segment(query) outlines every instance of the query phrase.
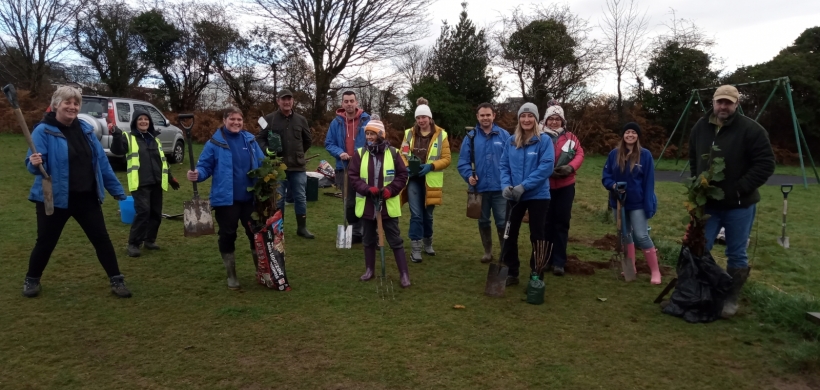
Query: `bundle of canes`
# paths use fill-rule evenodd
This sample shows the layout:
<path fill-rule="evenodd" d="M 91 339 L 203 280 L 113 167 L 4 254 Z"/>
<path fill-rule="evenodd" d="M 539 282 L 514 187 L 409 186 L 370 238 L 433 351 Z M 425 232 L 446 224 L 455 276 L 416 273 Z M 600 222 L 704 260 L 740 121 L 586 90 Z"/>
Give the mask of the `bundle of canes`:
<path fill-rule="evenodd" d="M 533 245 L 534 267 L 533 271 L 540 276 L 542 275 L 545 268 L 551 257 L 553 250 L 554 245 L 550 242 L 543 240 L 537 240 Z"/>

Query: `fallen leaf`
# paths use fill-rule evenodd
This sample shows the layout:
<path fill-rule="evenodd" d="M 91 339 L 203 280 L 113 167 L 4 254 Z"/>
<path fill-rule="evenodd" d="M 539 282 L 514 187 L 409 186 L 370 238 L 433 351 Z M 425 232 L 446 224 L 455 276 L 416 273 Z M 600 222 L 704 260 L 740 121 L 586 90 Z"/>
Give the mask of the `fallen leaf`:
<path fill-rule="evenodd" d="M 607 298 L 602 298 L 601 297 L 597 298 L 597 299 L 602 302 L 606 302 L 607 300 Z"/>
<path fill-rule="evenodd" d="M 461 305 L 454 305 L 453 308 L 456 309 L 465 309 L 465 306 Z"/>

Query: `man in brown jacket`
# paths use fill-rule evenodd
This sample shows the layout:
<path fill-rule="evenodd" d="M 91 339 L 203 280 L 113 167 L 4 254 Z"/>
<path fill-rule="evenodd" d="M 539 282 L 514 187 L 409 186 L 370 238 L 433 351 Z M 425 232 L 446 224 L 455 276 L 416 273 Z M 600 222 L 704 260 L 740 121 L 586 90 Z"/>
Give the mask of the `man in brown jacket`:
<path fill-rule="evenodd" d="M 292 111 L 294 103 L 292 93 L 286 89 L 282 89 L 277 96 L 278 110 L 264 117 L 267 125 L 257 137 L 257 141 L 265 153 L 275 153 L 282 158 L 286 166 L 285 179 L 280 181 L 279 192 L 281 196 L 276 207 L 284 210 L 285 200 L 288 193 L 293 195 L 297 220 L 297 235 L 313 240 L 314 235 L 306 229 L 306 184 L 307 180 L 305 154 L 311 145 L 312 136 L 306 117 Z"/>

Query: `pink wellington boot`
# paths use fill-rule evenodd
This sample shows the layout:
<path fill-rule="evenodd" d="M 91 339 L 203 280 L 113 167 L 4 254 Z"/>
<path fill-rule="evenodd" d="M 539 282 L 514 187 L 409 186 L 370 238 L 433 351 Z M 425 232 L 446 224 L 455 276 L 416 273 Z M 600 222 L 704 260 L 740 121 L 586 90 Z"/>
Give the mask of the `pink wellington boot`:
<path fill-rule="evenodd" d="M 643 251 L 647 264 L 650 269 L 651 273 L 651 284 L 657 285 L 661 283 L 661 272 L 660 274 L 656 249 L 653 247 L 648 249 L 644 249 Z"/>

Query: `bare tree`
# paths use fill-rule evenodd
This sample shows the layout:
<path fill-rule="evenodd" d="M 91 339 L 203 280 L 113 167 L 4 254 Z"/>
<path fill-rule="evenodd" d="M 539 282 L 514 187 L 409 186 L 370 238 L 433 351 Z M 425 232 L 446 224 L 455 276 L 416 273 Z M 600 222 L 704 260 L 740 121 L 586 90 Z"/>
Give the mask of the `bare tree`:
<path fill-rule="evenodd" d="M 101 81 L 106 84 L 114 96 L 126 96 L 131 88 L 137 86 L 148 73 L 150 68 L 139 57 L 132 55 L 140 50 L 140 38 L 134 31 L 132 25 L 133 20 L 136 15 L 129 5 L 119 0 L 106 2 L 94 3 L 78 12 L 71 33 L 71 44 L 75 51 L 87 60 L 99 75 Z"/>
<path fill-rule="evenodd" d="M 251 0 L 265 12 L 265 16 L 278 25 L 283 36 L 306 50 L 313 63 L 316 91 L 311 118 L 315 120 L 321 118 L 327 110 L 328 91 L 333 81 L 348 65 L 355 64 L 361 65 L 371 61 L 386 59 L 394 56 L 399 48 L 423 36 L 426 28 L 426 11 L 432 0 Z"/>
<path fill-rule="evenodd" d="M 605 35 L 611 60 L 613 64 L 612 68 L 615 72 L 617 83 L 617 106 L 619 123 L 623 123 L 623 95 L 621 87 L 623 76 L 637 67 L 637 60 L 642 50 L 644 37 L 647 31 L 647 23 L 646 12 L 641 13 L 635 0 L 606 0 L 606 6 L 604 19 L 600 26 Z"/>
<path fill-rule="evenodd" d="M 398 74 L 402 77 L 405 87 L 416 84 L 425 76 L 429 75 L 429 61 L 431 54 L 431 49 L 423 47 L 419 45 L 409 45 L 401 50 L 391 61 Z"/>
<path fill-rule="evenodd" d="M 66 30 L 80 6 L 86 0 L 0 0 L 0 44 L 9 61 L 2 61 L 5 72 L 19 77 L 20 87 L 29 89 L 32 96 L 36 96 L 41 90 L 48 72 L 49 65 L 57 60 L 66 48 L 64 40 Z"/>
<path fill-rule="evenodd" d="M 669 29 L 667 33 L 656 36 L 653 41 L 651 49 L 654 50 L 665 47 L 668 42 L 672 41 L 677 43 L 683 48 L 702 50 L 707 50 L 714 46 L 715 42 L 713 38 L 708 37 L 705 32 L 694 23 L 694 21 L 687 19 L 677 18 L 675 9 L 670 9 L 671 21 L 663 24 Z"/>
<path fill-rule="evenodd" d="M 521 96 L 527 101 L 534 101 L 538 104 L 544 104 L 548 98 L 555 98 L 562 102 L 571 103 L 583 96 L 588 82 L 592 81 L 603 67 L 604 49 L 602 44 L 590 36 L 592 28 L 588 21 L 572 13 L 568 5 L 552 4 L 548 6 L 539 5 L 525 10 L 519 7 L 510 14 L 502 16 L 500 22 L 501 27 L 494 36 L 496 57 L 499 66 L 517 75 Z M 542 27 L 559 27 L 554 33 L 559 33 L 566 41 L 563 46 L 548 41 L 553 37 L 529 34 L 525 28 L 538 21 L 546 23 Z M 530 53 L 543 57 L 539 60 L 523 52 L 511 53 L 510 40 L 517 31 L 520 44 L 526 42 Z M 551 55 L 539 51 L 539 47 L 542 43 L 560 51 L 562 57 L 572 56 L 572 61 L 557 61 Z"/>

